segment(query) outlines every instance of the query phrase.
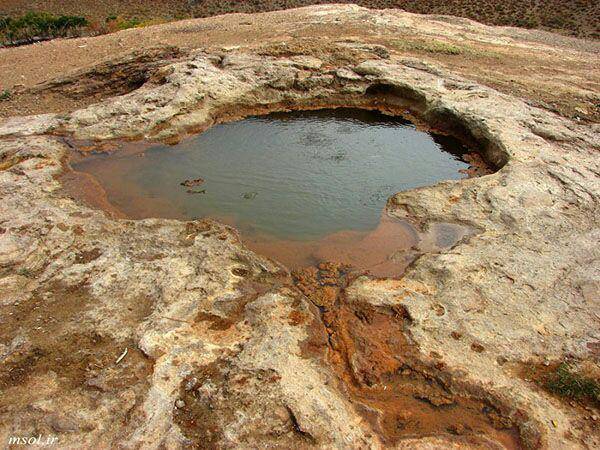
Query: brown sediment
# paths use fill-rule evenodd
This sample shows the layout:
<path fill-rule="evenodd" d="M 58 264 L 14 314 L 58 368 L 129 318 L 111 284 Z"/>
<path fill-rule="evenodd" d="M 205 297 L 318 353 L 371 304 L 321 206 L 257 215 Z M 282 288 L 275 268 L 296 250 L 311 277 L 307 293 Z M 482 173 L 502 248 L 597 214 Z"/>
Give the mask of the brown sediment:
<path fill-rule="evenodd" d="M 227 365 L 222 361 L 216 361 L 198 370 L 181 384 L 180 393 L 180 406 L 174 405 L 173 414 L 173 419 L 187 437 L 205 448 L 210 448 L 216 445 L 224 435 L 221 426 L 221 418 L 231 422 L 234 418 L 234 411 L 235 405 L 231 404 L 228 408 L 216 408 L 219 401 L 218 397 L 203 395 L 201 388 L 207 382 L 219 383 L 219 385 L 227 386 L 231 381 L 227 375 L 226 369 Z M 185 388 L 190 385 L 190 389 Z"/>
<path fill-rule="evenodd" d="M 106 192 L 100 183 L 90 174 L 82 172 L 70 171 L 66 171 L 60 177 L 60 181 L 62 188 L 69 197 L 80 201 L 93 208 L 102 210 L 106 212 L 111 216 L 117 218 L 126 218 L 126 215 L 112 204 L 108 199 Z"/>
<path fill-rule="evenodd" d="M 271 283 L 262 283 L 245 279 L 237 284 L 237 288 L 241 292 L 241 296 L 234 302 L 227 302 L 217 306 L 221 315 L 200 311 L 195 318 L 195 322 L 206 322 L 210 323 L 209 328 L 213 330 L 223 331 L 228 329 L 234 325 L 242 319 L 246 305 L 250 303 L 266 293 L 271 287 Z"/>
<path fill-rule="evenodd" d="M 192 447 L 204 449 L 219 448 L 225 433 L 223 423 L 233 423 L 240 411 L 245 411 L 251 406 L 262 411 L 262 420 L 269 425 L 269 432 L 283 440 L 293 426 L 289 411 L 281 405 L 277 408 L 265 408 L 261 398 L 244 391 L 248 384 L 253 384 L 260 390 L 271 390 L 280 377 L 277 373 L 271 370 L 250 371 L 233 365 L 223 358 L 195 370 L 180 383 L 179 397 L 173 406 L 173 420 L 192 444 Z"/>
<path fill-rule="evenodd" d="M 306 241 L 284 240 L 278 239 L 268 236 L 248 236 L 242 239 L 243 243 L 252 250 L 280 262 L 290 269 L 298 269 L 316 264 L 324 261 L 345 264 L 358 270 L 367 271 L 373 276 L 380 277 L 399 277 L 417 254 L 412 249 L 418 242 L 417 233 L 407 222 L 395 219 L 383 213 L 376 229 L 367 232 L 348 230 L 334 233 L 317 240 Z"/>
<path fill-rule="evenodd" d="M 472 152 L 462 155 L 462 159 L 471 166 L 467 169 L 460 169 L 459 172 L 466 174 L 470 178 L 487 175 L 493 173 L 493 172 L 483 159 L 479 153 Z"/>
<path fill-rule="evenodd" d="M 155 216 L 154 211 L 160 211 L 162 217 L 177 218 L 177 213 L 175 209 L 169 202 L 159 199 L 146 197 L 140 193 L 136 195 L 137 189 L 135 184 L 120 177 L 118 180 L 127 192 L 136 196 L 136 201 L 121 205 L 113 199 L 111 201 L 109 191 L 113 183 L 100 184 L 96 177 L 87 172 L 75 170 L 71 167 L 84 159 L 93 162 L 98 155 L 118 153 L 118 155 L 127 156 L 135 155 L 144 158 L 144 152 L 156 144 L 148 141 L 135 141 L 115 140 L 99 142 L 69 139 L 64 139 L 71 149 L 63 166 L 63 171 L 59 178 L 63 191 L 70 197 L 88 206 L 105 211 L 114 218 L 141 219 Z M 116 164 L 124 164 L 124 160 L 117 160 Z"/>
<path fill-rule="evenodd" d="M 123 140 L 106 141 L 98 142 L 86 140 L 80 140 L 69 138 L 61 138 L 72 150 L 63 163 L 63 171 L 59 177 L 62 189 L 70 197 L 83 203 L 88 206 L 105 211 L 114 218 L 130 218 L 127 214 L 110 201 L 106 190 L 93 175 L 86 172 L 77 171 L 72 169 L 71 165 L 96 154 L 103 154 L 119 152 L 129 155 L 134 154 L 140 155 L 154 144 L 150 142 L 130 142 Z"/>
<path fill-rule="evenodd" d="M 245 246 L 256 252 L 280 262 L 290 269 L 295 270 L 310 266 L 315 266 L 322 262 L 331 262 L 348 266 L 357 271 L 379 278 L 400 278 L 407 268 L 420 256 L 425 253 L 434 253 L 449 249 L 459 242 L 476 234 L 476 230 L 464 225 L 449 223 L 430 223 L 426 230 L 421 230 L 418 225 L 392 217 L 384 211 L 376 228 L 370 232 L 347 230 L 328 235 L 318 240 L 308 241 L 281 240 L 268 236 L 249 235 L 241 238 Z M 235 227 L 235 221 L 230 223 Z"/>
<path fill-rule="evenodd" d="M 0 342 L 11 342 L 21 329 L 28 329 L 28 338 L 6 355 L 0 370 L 0 389 L 4 392 L 0 399 L 0 410 L 14 406 L 14 402 L 27 401 L 30 381 L 42 375 L 55 374 L 59 383 L 69 390 L 92 390 L 106 392 L 120 392 L 133 386 L 138 402 L 147 388 L 154 362 L 143 354 L 132 339 L 116 340 L 95 331 L 83 331 L 73 324 L 81 324 L 83 314 L 90 306 L 91 297 L 85 285 L 70 286 L 55 284 L 51 290 L 16 305 L 10 314 L 0 313 L 0 321 L 3 325 L 0 330 Z M 138 298 L 128 310 L 130 320 L 134 322 L 142 319 L 150 313 L 151 305 L 148 298 Z M 116 365 L 115 362 L 124 348 L 128 349 L 127 356 Z"/>
<path fill-rule="evenodd" d="M 292 273 L 297 288 L 320 310 L 320 321 L 325 333 L 315 330 L 302 349 L 313 358 L 320 353 L 322 359 L 334 368 L 341 388 L 349 395 L 356 409 L 370 424 L 386 445 L 393 445 L 406 438 L 447 435 L 480 447 L 490 448 L 490 439 L 508 448 L 522 448 L 516 425 L 506 418 L 491 401 L 456 392 L 448 376 L 440 376 L 445 368 L 443 362 L 430 366 L 423 363 L 417 347 L 410 340 L 407 329 L 412 319 L 403 305 L 377 306 L 361 300 L 348 300 L 344 290 L 356 275 L 346 266 L 333 263 L 322 263 L 317 267 L 312 267 Z"/>
<path fill-rule="evenodd" d="M 261 287 L 251 274 L 239 284 L 246 293 L 233 309 L 221 316 L 201 313 L 195 319 L 200 322 L 211 322 L 210 329 L 217 332 L 227 329 L 235 324 L 246 304 L 280 283 L 297 290 L 299 307 L 302 295 L 311 301 L 311 308 L 293 309 L 287 318 L 291 326 L 306 324 L 310 336 L 301 346 L 305 357 L 318 360 L 332 368 L 336 386 L 346 394 L 355 408 L 385 445 L 395 446 L 406 439 L 436 436 L 472 448 L 522 448 L 516 425 L 503 415 L 500 408 L 491 401 L 456 392 L 443 364 L 426 365 L 421 360 L 418 349 L 410 339 L 407 328 L 412 319 L 403 305 L 375 306 L 365 301 L 346 299 L 345 289 L 359 274 L 342 264 L 325 262 L 294 272 L 292 276 L 266 282 Z M 180 384 L 178 399 L 173 406 L 173 418 L 187 438 L 197 445 L 216 445 L 223 437 L 221 424 L 234 420 L 235 412 L 257 401 L 243 391 L 248 382 L 256 384 L 267 390 L 275 388 L 279 375 L 271 370 L 257 375 L 221 359 L 194 370 Z M 313 444 L 313 437 L 301 429 L 291 409 L 276 412 L 276 427 L 282 436 L 292 432 Z"/>

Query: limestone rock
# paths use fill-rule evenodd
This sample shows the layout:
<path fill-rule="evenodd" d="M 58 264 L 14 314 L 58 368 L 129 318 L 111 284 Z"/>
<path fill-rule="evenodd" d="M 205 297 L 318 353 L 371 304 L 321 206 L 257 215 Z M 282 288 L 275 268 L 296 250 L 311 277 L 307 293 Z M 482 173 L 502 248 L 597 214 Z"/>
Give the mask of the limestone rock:
<path fill-rule="evenodd" d="M 58 432 L 62 447 L 184 448 L 198 443 L 221 447 L 259 447 L 382 448 L 391 442 L 399 448 L 454 448 L 501 445 L 489 436 L 472 436 L 470 441 L 449 432 L 442 436 L 393 440 L 382 431 L 381 412 L 351 396 L 352 383 L 339 374 L 330 354 L 348 343 L 343 336 L 329 334 L 315 306 L 290 281 L 283 267 L 245 249 L 234 229 L 208 219 L 186 222 L 165 219 L 129 220 L 116 218 L 71 199 L 60 186 L 69 147 L 55 132 L 84 139 L 172 138 L 247 114 L 296 107 L 355 106 L 389 108 L 430 123 L 455 125 L 482 144 L 482 156 L 499 170 L 484 177 L 447 182 L 394 195 L 387 204 L 387 213 L 410 220 L 432 236 L 447 223 L 470 229 L 433 252 L 431 241 L 423 242 L 420 255 L 401 280 L 356 279 L 345 289 L 346 301 L 358 308 L 352 320 L 404 321 L 421 371 L 430 370 L 455 391 L 494 403 L 505 419 L 517 424 L 522 440 L 530 446 L 598 447 L 598 437 L 570 425 L 579 415 L 508 370 L 509 364 L 547 358 L 557 361 L 567 355 L 593 361 L 599 340 L 597 288 L 600 271 L 598 128 L 579 124 L 446 70 L 440 65 L 407 64 L 406 59 L 358 35 L 354 47 L 333 44 L 313 55 L 271 55 L 231 45 L 226 56 L 199 49 L 152 65 L 161 68 L 161 82 L 149 82 L 132 91 L 62 116 L 53 114 L 7 119 L 0 127 L 0 195 L 0 441 L 16 433 Z M 368 20 L 374 28 L 403 27 L 417 18 L 402 12 L 373 12 L 354 6 L 329 5 L 306 10 L 321 27 L 339 20 Z M 453 25 L 485 42 L 496 42 L 491 29 L 465 21 Z M 348 363 L 354 370 L 366 367 L 360 348 Z M 402 375 L 401 362 L 383 351 L 381 358 Z M 323 306 L 333 308 L 338 291 L 334 289 Z M 443 396 L 432 400 L 441 407 L 450 400 Z M 401 345 L 399 333 L 385 345 Z M 128 357 L 114 364 L 125 347 Z M 377 379 L 367 389 L 378 389 Z"/>

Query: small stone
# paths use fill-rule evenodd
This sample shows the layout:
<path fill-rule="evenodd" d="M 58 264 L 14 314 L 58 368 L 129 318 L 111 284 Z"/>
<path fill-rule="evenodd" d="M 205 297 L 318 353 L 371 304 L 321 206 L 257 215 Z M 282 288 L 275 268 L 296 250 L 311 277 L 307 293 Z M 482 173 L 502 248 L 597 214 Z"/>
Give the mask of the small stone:
<path fill-rule="evenodd" d="M 259 194 L 256 192 L 245 192 L 247 193 L 243 193 L 242 196 L 244 199 L 251 200 L 255 198 Z"/>
<path fill-rule="evenodd" d="M 442 359 L 442 355 L 437 352 L 433 351 L 431 351 L 430 354 L 431 357 L 435 359 Z"/>
<path fill-rule="evenodd" d="M 198 382 L 198 380 L 195 376 L 187 381 L 185 385 L 185 389 L 186 391 L 190 391 L 194 389 L 196 386 Z"/>
<path fill-rule="evenodd" d="M 48 423 L 53 431 L 62 433 L 71 432 L 76 432 L 79 428 L 78 424 L 73 420 L 69 418 L 57 415 L 53 415 L 48 419 Z"/>
<path fill-rule="evenodd" d="M 599 418 L 597 414 L 596 416 L 595 414 L 591 416 L 591 419 L 594 421 L 598 421 Z"/>
<path fill-rule="evenodd" d="M 355 81 L 360 80 L 362 79 L 361 75 L 360 75 L 349 69 L 345 68 L 341 68 L 336 71 L 336 76 L 339 78 L 351 81 Z"/>
<path fill-rule="evenodd" d="M 478 353 L 482 353 L 485 349 L 484 346 L 479 343 L 475 342 L 471 345 L 471 349 L 476 352 Z"/>
<path fill-rule="evenodd" d="M 200 178 L 196 178 L 198 179 L 187 179 L 180 183 L 181 186 L 188 187 L 194 187 L 204 183 L 204 179 Z"/>
<path fill-rule="evenodd" d="M 451 425 L 448 429 L 449 432 L 455 435 L 461 435 L 465 433 L 465 429 L 464 425 L 460 424 L 454 424 L 456 425 Z"/>
<path fill-rule="evenodd" d="M 423 390 L 412 395 L 418 399 L 427 402 L 432 405 L 436 407 L 446 406 L 453 405 L 455 402 L 451 395 L 446 394 L 441 392 Z"/>
<path fill-rule="evenodd" d="M 182 399 L 178 399 L 175 403 L 175 406 L 179 409 L 185 407 L 185 403 Z"/>
<path fill-rule="evenodd" d="M 303 69 L 315 70 L 319 69 L 323 65 L 323 61 L 315 57 L 308 55 L 297 55 L 290 58 L 294 66 Z"/>
<path fill-rule="evenodd" d="M 99 390 L 105 392 L 109 390 L 109 387 L 103 377 L 93 377 L 86 380 L 85 385 L 91 388 L 94 388 Z"/>

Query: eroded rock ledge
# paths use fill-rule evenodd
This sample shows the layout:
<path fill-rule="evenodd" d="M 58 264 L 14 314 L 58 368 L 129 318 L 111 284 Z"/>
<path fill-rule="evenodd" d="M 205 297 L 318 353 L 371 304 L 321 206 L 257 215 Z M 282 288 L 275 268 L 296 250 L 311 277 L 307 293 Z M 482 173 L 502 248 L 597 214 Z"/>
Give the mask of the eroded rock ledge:
<path fill-rule="evenodd" d="M 598 220 L 599 184 L 598 132 L 417 60 L 390 56 L 386 48 L 357 40 L 321 49 L 321 57 L 231 49 L 216 54 L 197 50 L 152 63 L 152 77 L 131 92 L 69 114 L 12 118 L 0 123 L 0 387 L 0 436 L 56 434 L 64 447 L 182 448 L 190 445 L 228 447 L 427 447 L 512 445 L 484 429 L 449 429 L 437 436 L 390 434 L 389 420 L 410 421 L 410 416 L 390 416 L 385 402 L 360 401 L 361 394 L 388 386 L 393 397 L 398 375 L 437 384 L 435 393 L 418 394 L 435 410 L 463 398 L 486 405 L 482 414 L 495 429 L 516 427 L 522 447 L 598 447 L 600 438 L 578 408 L 561 403 L 515 373 L 519 364 L 561 360 L 567 355 L 597 367 L 599 306 Z M 61 188 L 59 175 L 68 169 L 65 135 L 83 139 L 143 138 L 169 140 L 251 113 L 327 106 L 356 106 L 394 112 L 480 143 L 483 157 L 499 169 L 493 176 L 444 183 L 395 195 L 388 201 L 388 213 L 411 221 L 425 230 L 436 222 L 470 225 L 477 233 L 445 252 L 420 256 L 401 280 L 376 280 L 365 277 L 322 283 L 335 289 L 335 315 L 321 315 L 312 294 L 280 266 L 243 248 L 235 230 L 208 220 L 189 222 L 153 219 L 134 221 L 116 219 L 73 200 Z M 373 323 L 386 327 L 398 342 L 381 349 L 376 370 L 368 365 L 369 344 L 346 333 L 349 326 L 369 328 Z M 78 93 L 77 80 L 63 79 L 51 87 Z M 321 6 L 314 13 L 343 17 L 343 11 Z M 336 279 L 320 272 L 317 279 Z"/>

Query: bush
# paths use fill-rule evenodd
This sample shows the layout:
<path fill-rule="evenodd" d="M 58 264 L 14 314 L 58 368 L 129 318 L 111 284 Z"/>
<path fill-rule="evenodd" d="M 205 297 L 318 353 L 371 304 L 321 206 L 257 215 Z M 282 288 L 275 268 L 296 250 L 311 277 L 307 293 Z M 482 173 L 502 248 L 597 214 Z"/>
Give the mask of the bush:
<path fill-rule="evenodd" d="M 144 26 L 144 23 L 136 17 L 129 18 L 125 18 L 118 16 L 111 15 L 106 18 L 106 23 L 108 32 L 118 31 L 137 27 Z"/>
<path fill-rule="evenodd" d="M 84 17 L 76 16 L 55 16 L 51 14 L 42 12 L 29 12 L 19 18 L 5 17 L 0 17 L 0 43 L 3 45 L 11 45 L 23 43 L 29 43 L 41 40 L 78 35 L 83 27 L 87 26 L 88 22 Z"/>

